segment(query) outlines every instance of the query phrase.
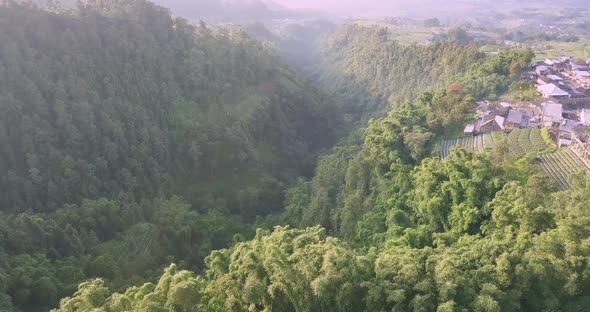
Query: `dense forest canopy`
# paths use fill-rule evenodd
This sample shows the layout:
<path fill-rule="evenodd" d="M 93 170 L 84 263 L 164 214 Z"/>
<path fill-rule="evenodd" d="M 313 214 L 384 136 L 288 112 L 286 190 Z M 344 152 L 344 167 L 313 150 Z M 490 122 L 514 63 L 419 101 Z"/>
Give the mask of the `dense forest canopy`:
<path fill-rule="evenodd" d="M 74 296 L 61 301 L 59 312 L 96 309 L 103 311 L 139 310 L 157 307 L 180 311 L 561 311 L 575 311 L 588 306 L 590 285 L 588 277 L 588 214 L 587 177 L 580 176 L 575 190 L 557 193 L 544 175 L 537 172 L 530 159 L 504 162 L 501 154 L 473 154 L 457 147 L 445 161 L 429 156 L 434 138 L 450 130 L 476 99 L 507 90 L 509 83 L 532 58 L 531 51 L 510 51 L 471 66 L 454 84 L 427 92 L 391 111 L 388 116 L 371 122 L 357 140 L 339 145 L 332 153 L 320 160 L 316 176 L 311 182 L 302 181 L 288 192 L 284 222 L 294 227 L 276 227 L 273 231 L 259 230 L 253 240 L 239 243 L 229 249 L 213 252 L 206 260 L 207 268 L 201 276 L 170 265 L 157 283 L 149 283 L 112 294 L 101 279 L 82 284 Z M 319 223 L 324 227 L 306 227 Z"/>
<path fill-rule="evenodd" d="M 585 208 L 590 202 L 587 190 L 590 180 L 581 176 L 575 190 L 555 193 L 546 176 L 537 173 L 528 158 L 515 163 L 499 161 L 501 155 L 487 154 L 475 155 L 460 148 L 455 149 L 446 161 L 428 156 L 428 139 L 439 134 L 437 127 L 456 114 L 460 115 L 466 101 L 471 103 L 478 95 L 469 92 L 480 76 L 496 78 L 487 80 L 489 93 L 507 88 L 507 80 L 533 57 L 529 51 L 504 53 L 472 67 L 463 77 L 462 83 L 422 94 L 414 101 L 392 111 L 387 117 L 371 122 L 362 135 L 365 143 L 341 145 L 320 161 L 317 174 L 312 182 L 302 182 L 289 192 L 285 221 L 301 228 L 277 227 L 272 231 L 259 230 L 254 240 L 240 243 L 229 249 L 214 252 L 206 259 L 207 269 L 201 276 L 171 265 L 156 284 L 150 283 L 112 294 L 100 279 L 82 284 L 74 296 L 61 301 L 59 312 L 97 309 L 101 311 L 141 310 L 159 307 L 172 311 L 526 311 L 576 311 L 590 305 L 588 269 L 588 212 Z M 304 227 L 326 219 L 325 227 L 338 238 L 328 236 L 325 228 Z M 444 109 L 459 109 L 447 118 Z"/>
<path fill-rule="evenodd" d="M 167 10 L 144 1 L 102 1 L 82 4 L 64 11 L 46 11 L 33 6 L 9 3 L 0 7 L 0 200 L 0 290 L 9 295 L 16 306 L 26 310 L 42 310 L 57 304 L 58 298 L 67 295 L 86 277 L 105 276 L 115 285 L 128 285 L 143 281 L 164 264 L 175 262 L 198 268 L 210 250 L 229 246 L 235 234 L 254 235 L 248 224 L 255 223 L 258 217 L 279 213 L 282 205 L 284 188 L 298 177 L 311 175 L 318 152 L 334 144 L 339 134 L 339 114 L 327 97 L 280 62 L 274 53 L 236 28 L 212 30 L 203 23 L 195 27 L 182 19 L 172 18 Z"/>
<path fill-rule="evenodd" d="M 353 25 L 332 29 L 333 24 L 311 23 L 310 29 L 294 26 L 285 32 L 293 36 L 277 38 L 255 23 L 247 29 L 278 43 L 276 52 L 232 25 L 217 28 L 172 17 L 169 10 L 143 0 L 82 1 L 66 9 L 5 2 L 0 6 L 0 273 L 0 312 L 231 311 L 576 311 L 590 308 L 590 194 L 590 178 L 581 174 L 572 181 L 573 189 L 559 192 L 528 156 L 514 162 L 500 149 L 478 155 L 456 147 L 444 161 L 437 156 L 436 141 L 457 131 L 480 99 L 493 99 L 508 92 L 526 97 L 531 86 L 518 84 L 518 78 L 534 57 L 530 50 L 506 50 L 491 56 L 478 52 L 478 47 L 442 39 L 430 45 L 403 45 L 391 39 L 386 29 Z M 296 53 L 282 56 L 302 73 L 313 75 L 303 80 L 276 55 L 297 46 L 318 53 L 301 60 Z M 313 36 L 303 45 L 309 29 L 331 33 L 326 37 Z"/>
<path fill-rule="evenodd" d="M 529 50 L 505 52 L 473 65 L 458 80 L 447 87 L 424 92 L 413 101 L 407 102 L 389 112 L 387 117 L 370 121 L 356 142 L 344 142 L 335 148 L 332 154 L 324 156 L 319 160 L 316 175 L 311 181 L 302 181 L 287 193 L 285 221 L 294 226 L 312 226 L 319 223 L 331 233 L 337 233 L 348 238 L 359 237 L 361 241 L 372 240 L 384 233 L 370 233 L 382 230 L 387 222 L 385 215 L 374 215 L 381 209 L 389 210 L 382 205 L 405 207 L 424 200 L 424 206 L 435 211 L 440 209 L 432 207 L 431 194 L 419 196 L 412 193 L 411 177 L 425 158 L 430 157 L 437 139 L 456 130 L 473 107 L 476 99 L 486 98 L 506 91 L 512 79 L 525 67 L 533 56 Z M 480 201 L 486 191 L 485 185 L 473 185 L 474 189 L 469 192 Z M 423 183 L 432 183 L 425 189 L 431 189 L 444 182 L 435 180 L 436 175 L 427 178 Z M 376 222 L 381 221 L 381 226 L 367 225 L 362 222 Z M 440 204 L 449 202 L 449 198 L 440 198 Z M 462 202 L 464 198 L 459 196 L 458 201 Z"/>
<path fill-rule="evenodd" d="M 313 153 L 335 141 L 335 133 L 330 122 L 337 117 L 318 92 L 298 79 L 269 52 L 242 32 L 230 29 L 213 32 L 202 25 L 196 29 L 181 19 L 173 20 L 165 10 L 140 2 L 112 4 L 108 7 L 81 7 L 74 17 L 18 7 L 2 7 L 2 63 L 0 70 L 2 81 L 2 125 L 0 132 L 3 142 L 1 176 L 1 206 L 12 211 L 53 211 L 65 203 L 79 203 L 83 198 L 112 197 L 124 192 L 136 198 L 185 188 L 197 181 L 207 179 L 212 182 L 216 179 L 248 173 L 254 175 L 265 173 L 273 177 L 283 176 L 288 169 L 300 175 L 313 166 Z"/>
<path fill-rule="evenodd" d="M 405 101 L 411 100 L 427 89 L 450 82 L 483 57 L 474 46 L 465 46 L 450 42 L 441 42 L 431 45 L 402 45 L 390 39 L 387 29 L 376 27 L 365 27 L 357 25 L 350 25 L 341 27 L 328 35 L 322 43 L 322 56 L 312 76 L 328 90 L 332 91 L 345 112 L 354 120 L 367 120 L 372 117 L 385 115 L 390 108 L 401 105 Z"/>

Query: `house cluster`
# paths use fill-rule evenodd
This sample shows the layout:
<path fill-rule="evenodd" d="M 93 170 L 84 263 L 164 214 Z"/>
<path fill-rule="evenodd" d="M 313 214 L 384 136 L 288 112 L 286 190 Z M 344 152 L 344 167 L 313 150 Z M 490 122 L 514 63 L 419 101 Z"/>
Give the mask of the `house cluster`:
<path fill-rule="evenodd" d="M 540 116 L 542 112 L 535 106 L 525 102 L 514 104 L 503 102 L 496 105 L 488 101 L 482 101 L 477 103 L 476 111 L 478 116 L 473 124 L 467 125 L 464 132 L 467 134 L 475 134 L 485 133 L 523 128 L 527 128 L 531 122 L 534 122 L 536 116 Z"/>
<path fill-rule="evenodd" d="M 534 64 L 534 71 L 528 72 L 528 78 L 534 81 L 537 89 L 544 98 L 560 100 L 561 99 L 573 99 L 588 98 L 590 94 L 590 71 L 589 65 L 590 61 L 584 62 L 576 62 L 570 57 L 565 56 L 554 59 L 547 59 L 541 62 Z"/>
<path fill-rule="evenodd" d="M 464 130 L 465 134 L 475 135 L 497 131 L 509 132 L 514 129 L 537 128 L 548 128 L 561 146 L 570 145 L 574 137 L 590 142 L 588 127 L 590 127 L 590 62 L 578 62 L 569 57 L 561 57 L 556 59 L 549 59 L 533 64 L 531 71 L 524 74 L 523 78 L 534 81 L 537 89 L 543 97 L 533 102 L 521 102 L 511 103 L 507 102 L 493 103 L 489 101 L 479 101 L 475 109 L 477 116 L 474 123 L 466 126 Z"/>
<path fill-rule="evenodd" d="M 572 134 L 576 133 L 580 137 L 579 133 L 584 133 L 585 128 L 590 126 L 590 105 L 578 105 L 570 104 L 566 105 L 552 100 L 548 100 L 538 104 L 527 102 L 510 103 L 506 102 L 502 102 L 495 104 L 488 101 L 484 101 L 478 102 L 476 110 L 477 116 L 475 123 L 467 125 L 464 130 L 464 134 L 470 134 L 475 135 L 483 133 L 488 133 L 496 131 L 503 131 L 507 132 L 514 129 L 537 128 L 551 128 L 558 136 L 558 142 L 560 146 L 571 145 Z"/>

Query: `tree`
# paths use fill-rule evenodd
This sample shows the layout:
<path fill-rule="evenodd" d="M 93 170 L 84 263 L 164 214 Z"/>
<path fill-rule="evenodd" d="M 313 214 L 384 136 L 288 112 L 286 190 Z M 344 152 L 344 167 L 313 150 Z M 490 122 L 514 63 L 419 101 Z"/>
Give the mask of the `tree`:
<path fill-rule="evenodd" d="M 540 95 L 532 82 L 525 81 L 523 82 L 515 82 L 511 84 L 509 89 L 511 95 L 515 98 L 519 100 L 526 101 L 531 101 L 539 97 Z"/>
<path fill-rule="evenodd" d="M 440 20 L 437 18 L 431 18 L 424 20 L 424 26 L 427 27 L 440 27 L 441 25 Z"/>
<path fill-rule="evenodd" d="M 468 34 L 466 30 L 460 27 L 456 27 L 451 29 L 447 32 L 447 33 L 449 40 L 458 44 L 462 44 L 464 45 L 469 44 L 472 40 L 471 36 Z"/>

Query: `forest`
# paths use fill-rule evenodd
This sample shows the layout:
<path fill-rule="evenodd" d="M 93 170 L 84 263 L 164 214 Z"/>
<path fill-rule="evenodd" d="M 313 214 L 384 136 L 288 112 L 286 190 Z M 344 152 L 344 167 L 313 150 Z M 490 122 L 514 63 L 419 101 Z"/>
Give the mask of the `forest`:
<path fill-rule="evenodd" d="M 331 33 L 322 41 L 321 52 L 315 72 L 311 73 L 324 88 L 334 94 L 344 114 L 354 121 L 360 121 L 362 125 L 372 117 L 382 117 L 391 109 L 413 99 L 427 89 L 443 86 L 452 82 L 483 57 L 475 46 L 463 45 L 448 41 L 437 42 L 436 44 L 423 46 L 417 44 L 406 46 L 391 40 L 386 29 L 377 27 L 365 27 L 354 24 L 343 26 Z"/>
<path fill-rule="evenodd" d="M 6 4 L 0 7 L 0 131 L 0 287 L 3 303 L 9 296 L 12 304 L 24 310 L 46 310 L 57 305 L 59 298 L 72 293 L 80 282 L 89 277 L 105 277 L 115 287 L 129 286 L 156 277 L 164 264 L 177 263 L 182 267 L 200 268 L 211 250 L 227 247 L 241 236 L 253 237 L 255 225 L 271 224 L 281 210 L 285 188 L 298 178 L 312 175 L 317 155 L 334 144 L 341 133 L 340 115 L 328 97 L 280 62 L 274 53 L 236 28 L 213 30 L 203 23 L 194 26 L 179 18 L 173 18 L 167 10 L 145 1 L 123 1 L 91 2 L 66 10 L 43 10 L 31 5 Z"/>
<path fill-rule="evenodd" d="M 580 175 L 573 190 L 561 192 L 526 158 L 516 162 L 503 160 L 498 154 L 475 154 L 457 147 L 445 161 L 428 155 L 430 139 L 441 134 L 438 129 L 477 97 L 469 91 L 479 82 L 478 75 L 497 78 L 487 80 L 489 94 L 508 87 L 506 81 L 533 57 L 529 51 L 511 51 L 473 65 L 460 81 L 445 88 L 424 92 L 417 99 L 391 111 L 388 116 L 371 122 L 356 141 L 339 145 L 319 162 L 316 176 L 310 182 L 302 181 L 288 192 L 282 225 L 270 230 L 258 229 L 253 240 L 240 242 L 230 248 L 212 252 L 205 260 L 206 268 L 200 275 L 171 264 L 158 281 L 129 288 L 122 292 L 112 292 L 102 278 L 82 283 L 74 296 L 61 300 L 59 311 L 147 311 L 162 308 L 166 311 L 579 311 L 589 305 L 588 244 L 589 217 L 586 208 L 590 201 L 587 190 L 590 180 Z M 458 110 L 444 118 L 446 109 Z"/>
<path fill-rule="evenodd" d="M 516 161 L 503 157 L 501 150 L 477 155 L 458 146 L 442 161 L 435 148 L 437 140 L 456 132 L 477 101 L 528 89 L 514 83 L 535 56 L 531 50 L 506 50 L 492 56 L 479 53 L 477 47 L 449 40 L 426 45 L 402 45 L 388 38 L 386 31 L 377 27 L 341 26 L 322 39 L 308 79 L 286 65 L 276 51 L 232 25 L 214 29 L 203 22 L 194 25 L 155 4 L 141 0 L 89 1 L 66 9 L 8 2 L 0 5 L 0 155 L 0 312 L 234 311 L 577 311 L 590 308 L 590 192 L 590 179 L 583 175 L 575 177 L 572 190 L 562 191 L 526 157 Z"/>

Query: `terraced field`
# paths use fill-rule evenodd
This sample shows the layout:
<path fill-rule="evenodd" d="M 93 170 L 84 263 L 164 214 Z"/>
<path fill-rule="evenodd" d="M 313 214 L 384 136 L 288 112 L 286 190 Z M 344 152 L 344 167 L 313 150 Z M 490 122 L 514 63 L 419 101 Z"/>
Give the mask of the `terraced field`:
<path fill-rule="evenodd" d="M 501 132 L 494 132 L 490 134 L 484 134 L 476 136 L 472 136 L 442 141 L 440 145 L 442 159 L 447 158 L 452 147 L 460 145 L 469 150 L 476 152 L 482 152 L 487 148 L 492 149 L 500 142 L 506 138 L 509 146 L 510 154 L 513 158 L 518 159 L 523 157 L 530 152 L 537 153 L 544 151 L 548 148 L 541 135 L 540 129 L 534 128 L 529 129 L 520 129 L 514 130 L 508 135 Z"/>
<path fill-rule="evenodd" d="M 543 139 L 541 135 L 541 130 L 536 128 L 531 128 L 527 129 L 513 130 L 508 136 L 508 143 L 512 156 L 516 159 L 522 158 L 528 153 L 532 152 L 537 153 L 544 151 L 548 148 Z"/>
<path fill-rule="evenodd" d="M 512 158 L 517 159 L 524 157 L 527 153 L 534 153 L 540 155 L 538 158 L 538 163 L 542 170 L 556 182 L 560 189 L 564 190 L 572 188 L 571 177 L 583 171 L 590 172 L 590 167 L 586 166 L 570 148 L 564 148 L 560 149 L 556 152 L 548 153 L 549 148 L 546 144 L 541 135 L 541 129 L 532 128 L 528 129 L 514 130 L 508 135 L 502 132 L 497 132 L 442 141 L 440 145 L 441 154 L 441 158 L 444 159 L 448 157 L 452 148 L 456 146 L 462 146 L 468 150 L 476 152 L 482 152 L 487 149 L 492 149 L 506 139 Z"/>
<path fill-rule="evenodd" d="M 571 176 L 585 170 L 590 172 L 590 168 L 586 167 L 583 163 L 571 149 L 567 148 L 563 148 L 556 152 L 539 156 L 540 161 L 539 164 L 545 173 L 555 180 L 559 187 L 563 190 L 569 189 L 573 186 L 570 180 Z"/>
<path fill-rule="evenodd" d="M 441 158 L 444 159 L 448 157 L 452 148 L 456 146 L 462 146 L 466 149 L 471 151 L 480 153 L 487 149 L 494 149 L 494 143 L 491 134 L 481 134 L 483 135 L 464 137 L 456 139 L 445 140 L 440 143 Z"/>

